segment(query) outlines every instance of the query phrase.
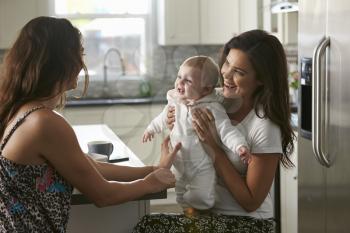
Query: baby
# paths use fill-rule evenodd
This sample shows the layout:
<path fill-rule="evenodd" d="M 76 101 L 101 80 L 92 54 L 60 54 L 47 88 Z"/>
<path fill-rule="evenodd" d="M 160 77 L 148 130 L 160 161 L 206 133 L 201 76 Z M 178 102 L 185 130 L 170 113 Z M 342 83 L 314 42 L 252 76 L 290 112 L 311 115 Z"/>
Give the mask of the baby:
<path fill-rule="evenodd" d="M 174 162 L 173 170 L 176 178 L 176 184 L 175 189 L 177 197 L 177 202 L 185 209 L 191 207 L 200 210 L 210 209 L 215 204 L 215 195 L 216 173 L 211 159 L 205 152 L 199 139 L 192 126 L 192 120 L 191 109 L 201 107 L 205 107 L 211 111 L 215 118 L 215 123 L 217 131 L 225 149 L 235 152 L 235 156 L 232 156 L 231 161 L 242 159 L 244 161 L 250 161 L 250 155 L 246 140 L 239 130 L 233 126 L 218 98 L 215 91 L 215 87 L 218 81 L 219 71 L 218 67 L 211 57 L 203 56 L 194 56 L 185 60 L 180 67 L 175 84 L 175 89 L 169 90 L 167 94 L 168 103 L 162 112 L 149 124 L 143 136 L 143 142 L 151 141 L 155 133 L 159 133 L 166 129 L 166 122 L 168 106 L 175 106 L 175 121 L 174 126 L 170 134 L 171 143 L 174 147 L 178 142 L 182 142 L 182 147 L 177 156 Z"/>

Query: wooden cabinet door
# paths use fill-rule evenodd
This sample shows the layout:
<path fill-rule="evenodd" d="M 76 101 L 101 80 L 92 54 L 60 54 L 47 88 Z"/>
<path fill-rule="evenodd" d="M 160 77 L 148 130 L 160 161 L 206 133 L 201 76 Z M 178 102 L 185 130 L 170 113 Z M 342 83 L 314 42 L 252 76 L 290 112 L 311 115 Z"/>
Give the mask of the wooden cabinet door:
<path fill-rule="evenodd" d="M 48 0 L 1 0 L 0 3 L 0 49 L 8 49 L 12 45 L 19 33 L 19 32 L 26 23 L 33 18 L 42 15 L 48 15 L 49 13 Z"/>
<path fill-rule="evenodd" d="M 200 24 L 201 31 L 200 38 L 200 44 L 223 44 L 227 42 L 230 38 L 239 33 L 239 27 L 240 21 L 239 0 L 200 0 L 200 13 L 201 17 Z"/>
<path fill-rule="evenodd" d="M 174 45 L 199 44 L 199 35 L 200 26 L 199 17 L 199 0 L 158 0 L 157 4 L 158 10 L 158 40 L 159 44 L 164 45 Z"/>

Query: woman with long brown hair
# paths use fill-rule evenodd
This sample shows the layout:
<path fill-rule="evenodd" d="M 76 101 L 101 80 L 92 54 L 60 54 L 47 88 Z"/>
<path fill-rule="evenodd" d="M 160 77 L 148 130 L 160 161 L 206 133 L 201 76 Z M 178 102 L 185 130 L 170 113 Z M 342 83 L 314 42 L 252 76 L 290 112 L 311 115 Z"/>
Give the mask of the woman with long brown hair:
<path fill-rule="evenodd" d="M 219 180 L 216 186 L 216 202 L 213 208 L 207 211 L 193 210 L 191 215 L 186 214 L 176 215 L 158 214 L 145 216 L 135 228 L 133 232 L 159 232 L 165 229 L 171 229 L 175 232 L 211 232 L 270 233 L 274 232 L 273 210 L 274 210 L 271 190 L 277 167 L 280 161 L 285 167 L 294 166 L 288 157 L 292 153 L 294 136 L 290 122 L 289 96 L 286 58 L 283 47 L 277 38 L 261 30 L 253 30 L 241 34 L 233 38 L 225 44 L 220 61 L 222 94 L 226 99 L 224 105 L 228 107 L 227 113 L 232 122 L 241 132 L 245 136 L 251 151 L 252 157 L 249 164 L 243 164 L 239 161 L 231 163 L 228 155 L 233 151 L 224 151 L 219 142 L 212 115 L 208 109 L 195 109 L 192 114 L 194 119 L 193 124 L 198 136 L 207 152 L 212 159 Z M 237 110 L 231 112 L 232 105 L 237 103 L 237 95 L 241 100 L 241 104 Z M 173 120 L 173 111 L 168 112 L 170 124 Z"/>
<path fill-rule="evenodd" d="M 171 154 L 168 147 L 168 139 L 163 143 L 161 160 L 158 167 L 128 167 L 96 162 L 91 159 L 82 152 L 72 128 L 65 119 L 54 111 L 55 107 L 64 105 L 64 94 L 67 90 L 74 89 L 77 85 L 77 78 L 82 69 L 86 70 L 83 60 L 83 50 L 80 32 L 68 20 L 49 17 L 38 17 L 27 23 L 20 32 L 19 36 L 8 53 L 1 68 L 0 87 L 0 221 L 0 232 L 65 232 L 69 215 L 70 203 L 72 192 L 74 186 L 98 206 L 107 206 L 133 200 L 145 194 L 159 191 L 174 185 L 175 179 L 169 169 L 173 158 L 180 147 L 178 144 Z M 88 81 L 86 73 L 85 87 L 86 91 Z"/>

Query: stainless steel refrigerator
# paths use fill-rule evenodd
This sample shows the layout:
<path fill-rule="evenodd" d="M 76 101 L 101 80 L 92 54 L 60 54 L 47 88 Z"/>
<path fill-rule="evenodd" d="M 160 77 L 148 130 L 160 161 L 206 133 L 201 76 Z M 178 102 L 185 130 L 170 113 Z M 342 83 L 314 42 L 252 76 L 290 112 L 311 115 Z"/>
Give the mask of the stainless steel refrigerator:
<path fill-rule="evenodd" d="M 299 101 L 298 176 L 298 233 L 333 233 L 350 232 L 350 28 L 350 0 L 299 0 L 299 31 L 298 46 L 299 66 L 301 77 Z"/>

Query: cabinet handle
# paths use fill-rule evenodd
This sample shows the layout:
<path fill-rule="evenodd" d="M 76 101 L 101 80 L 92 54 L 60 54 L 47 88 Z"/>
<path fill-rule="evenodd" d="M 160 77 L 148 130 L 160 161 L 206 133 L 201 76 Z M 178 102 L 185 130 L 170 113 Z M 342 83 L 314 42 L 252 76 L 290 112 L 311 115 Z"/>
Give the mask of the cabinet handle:
<path fill-rule="evenodd" d="M 324 53 L 325 53 L 326 49 L 330 44 L 330 37 L 323 37 L 316 47 L 313 53 L 312 64 L 313 62 L 312 83 L 312 118 L 312 145 L 314 154 L 318 162 L 322 165 L 326 167 L 330 167 L 330 162 L 328 159 L 328 153 L 323 151 L 322 142 L 325 142 L 325 134 L 324 136 L 325 128 L 325 117 L 322 117 L 322 108 L 326 104 L 322 95 L 322 90 L 321 71 L 322 73 L 321 58 Z"/>

